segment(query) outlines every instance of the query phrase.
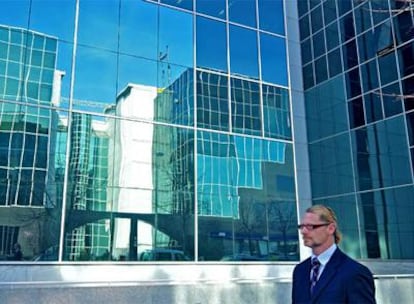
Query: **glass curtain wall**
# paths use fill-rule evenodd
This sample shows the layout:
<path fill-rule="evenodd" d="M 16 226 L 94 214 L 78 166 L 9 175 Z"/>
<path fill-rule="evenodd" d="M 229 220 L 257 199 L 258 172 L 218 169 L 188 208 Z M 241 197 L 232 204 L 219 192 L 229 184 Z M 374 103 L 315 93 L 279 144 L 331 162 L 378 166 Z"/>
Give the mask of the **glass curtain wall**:
<path fill-rule="evenodd" d="M 13 244 L 20 243 L 25 261 L 240 261 L 297 260 L 299 256 L 289 86 L 283 1 L 279 0 L 238 1 L 234 0 L 198 1 L 86 0 L 23 0 L 1 2 L 0 19 L 0 258 L 6 261 L 14 260 Z"/>
<path fill-rule="evenodd" d="M 298 5 L 304 83 L 312 185 L 314 203 L 324 203 L 332 206 L 338 213 L 339 220 L 345 235 L 343 246 L 345 250 L 357 258 L 410 259 L 414 257 L 414 248 L 405 245 L 413 242 L 414 232 L 411 216 L 414 212 L 413 159 L 413 104 L 414 5 L 412 1 L 308 0 L 299 0 Z"/>

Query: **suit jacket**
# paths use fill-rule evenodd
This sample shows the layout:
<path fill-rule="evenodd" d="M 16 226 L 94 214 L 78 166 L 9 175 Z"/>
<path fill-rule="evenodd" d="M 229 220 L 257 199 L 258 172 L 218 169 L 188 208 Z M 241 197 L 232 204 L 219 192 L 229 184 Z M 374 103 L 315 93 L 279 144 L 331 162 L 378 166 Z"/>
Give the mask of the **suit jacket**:
<path fill-rule="evenodd" d="M 319 279 L 316 284 L 312 296 L 310 293 L 310 274 L 311 268 L 310 257 L 296 266 L 293 273 L 292 300 L 292 304 L 332 304 L 341 303 L 375 304 L 375 287 L 372 274 L 369 269 L 356 261 L 352 259 L 337 248 L 326 265 Z"/>

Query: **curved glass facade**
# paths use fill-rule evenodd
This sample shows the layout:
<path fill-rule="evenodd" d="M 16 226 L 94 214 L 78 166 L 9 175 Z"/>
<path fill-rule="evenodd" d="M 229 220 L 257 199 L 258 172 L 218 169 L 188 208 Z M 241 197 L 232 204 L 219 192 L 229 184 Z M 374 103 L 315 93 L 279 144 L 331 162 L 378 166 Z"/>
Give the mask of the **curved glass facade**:
<path fill-rule="evenodd" d="M 11 249 L 14 243 L 20 243 L 26 261 L 140 261 L 299 260 L 295 180 L 284 12 L 282 1 L 175 1 L 107 0 L 98 2 L 85 0 L 49 1 L 27 1 L 4 1 L 0 15 L 0 201 L 1 255 L 3 260 L 12 260 Z"/>

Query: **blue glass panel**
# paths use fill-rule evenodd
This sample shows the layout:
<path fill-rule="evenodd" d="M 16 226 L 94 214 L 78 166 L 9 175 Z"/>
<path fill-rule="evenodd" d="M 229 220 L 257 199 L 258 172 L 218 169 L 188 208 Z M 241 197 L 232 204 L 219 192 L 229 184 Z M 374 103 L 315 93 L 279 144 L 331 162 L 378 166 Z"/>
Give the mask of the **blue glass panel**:
<path fill-rule="evenodd" d="M 367 123 L 370 123 L 383 119 L 382 106 L 381 99 L 380 95 L 374 93 L 370 93 L 363 96 L 365 113 Z"/>
<path fill-rule="evenodd" d="M 381 90 L 382 92 L 381 96 L 383 101 L 383 105 L 385 116 L 385 117 L 389 117 L 397 114 L 402 113 L 403 109 L 402 98 L 399 97 L 403 94 L 401 94 L 399 82 L 395 83 L 382 88 Z M 380 92 L 376 92 L 377 94 Z"/>
<path fill-rule="evenodd" d="M 287 139 L 291 139 L 290 105 L 288 91 L 284 89 L 277 87 L 267 85 L 263 85 L 262 92 L 263 105 L 264 127 L 264 133 L 266 137 Z"/>
<path fill-rule="evenodd" d="M 279 34 L 284 35 L 284 21 L 283 0 L 258 0 L 259 18 L 259 28 L 263 30 Z"/>
<path fill-rule="evenodd" d="M 342 64 L 340 50 L 339 48 L 336 49 L 332 51 L 333 52 L 328 53 L 327 57 L 328 61 L 329 77 L 331 78 L 337 75 L 342 72 Z"/>
<path fill-rule="evenodd" d="M 230 69 L 232 74 L 236 74 L 249 76 L 253 78 L 257 79 L 259 78 L 258 71 L 258 57 L 257 38 L 256 31 L 250 30 L 236 26 L 230 25 Z"/>
<path fill-rule="evenodd" d="M 158 44 L 157 40 L 158 34 L 158 11 L 157 7 L 144 1 L 122 1 L 120 17 L 119 32 L 119 50 L 124 54 L 140 56 L 151 59 L 158 59 L 161 54 L 157 54 Z"/>
<path fill-rule="evenodd" d="M 32 4 L 32 2 L 28 0 L 22 0 L 20 1 L 2 1 L 1 6 L 3 7 L 0 11 L 0 24 L 2 24 L 24 28 L 26 28 L 28 23 L 29 17 L 30 8 Z"/>
<path fill-rule="evenodd" d="M 293 228 L 289 229 L 285 238 L 281 238 L 277 229 L 269 228 L 269 223 L 276 221 L 276 218 L 285 217 L 289 223 L 296 220 L 296 216 L 292 218 L 289 214 L 295 214 L 295 188 L 294 183 L 292 146 L 284 143 L 205 132 L 198 132 L 197 141 L 197 185 L 199 220 L 199 237 L 209 241 L 199 243 L 199 252 L 203 259 L 208 261 L 221 260 L 267 260 L 274 256 L 278 256 L 282 260 L 289 259 L 288 255 L 298 257 L 295 249 L 289 250 L 289 254 L 278 247 L 273 247 L 278 242 L 288 242 L 297 246 L 297 235 Z M 249 239 L 259 242 L 264 239 L 272 246 L 273 250 L 246 247 Z M 248 232 L 244 229 L 242 223 L 248 223 L 246 219 L 255 223 Z M 226 245 L 217 247 L 217 243 Z M 253 199 L 252 193 L 256 193 Z"/>
<path fill-rule="evenodd" d="M 321 57 L 315 61 L 315 68 L 316 84 L 320 83 L 324 81 L 328 78 L 328 71 L 326 59 L 326 56 L 323 56 Z"/>
<path fill-rule="evenodd" d="M 287 86 L 288 83 L 287 74 L 286 51 L 285 40 L 282 38 L 262 33 L 260 33 L 260 42 L 262 74 L 262 80 L 265 81 Z"/>
<path fill-rule="evenodd" d="M 343 134 L 320 141 L 314 143 L 309 146 L 310 152 L 310 166 L 312 189 L 312 193 L 315 198 L 327 196 L 336 195 L 347 193 L 354 191 L 354 180 L 352 170 L 351 148 L 348 134 Z"/>
<path fill-rule="evenodd" d="M 165 8 L 161 7 L 159 13 L 159 35 L 158 40 L 159 60 L 162 61 L 181 65 L 189 67 L 193 67 L 193 19 L 191 14 L 180 12 L 173 9 Z"/>
<path fill-rule="evenodd" d="M 316 140 L 342 132 L 348 129 L 348 124 L 346 113 L 347 109 L 345 93 L 342 87 L 343 79 L 341 75 L 326 82 L 307 91 L 305 95 L 306 101 L 306 107 L 307 127 L 308 137 L 310 141 Z"/>
<path fill-rule="evenodd" d="M 252 27 L 256 27 L 256 0 L 242 1 L 244 0 L 228 0 L 229 21 L 233 22 L 238 23 Z"/>
<path fill-rule="evenodd" d="M 197 21 L 196 28 L 197 32 L 196 43 L 196 59 L 197 67 L 200 67 L 214 70 L 227 71 L 227 50 L 226 27 L 225 23 L 201 17 L 197 17 Z"/>
<path fill-rule="evenodd" d="M 197 127 L 228 131 L 229 129 L 229 114 L 228 91 L 228 80 L 227 76 L 220 75 L 203 72 L 197 72 Z"/>
<path fill-rule="evenodd" d="M 112 1 L 104 1 L 98 5 L 96 1 L 80 1 L 79 8 L 78 43 L 96 48 L 101 48 L 113 51 L 117 51 L 118 47 L 118 42 L 119 26 L 118 22 L 119 18 L 119 8 L 120 10 L 119 2 L 111 0 Z"/>
<path fill-rule="evenodd" d="M 324 30 L 319 31 L 319 32 L 312 36 L 313 42 L 313 50 L 314 58 L 318 58 L 319 57 L 326 52 L 325 45 L 325 35 Z"/>
<path fill-rule="evenodd" d="M 323 25 L 323 21 L 322 10 L 321 11 L 322 6 L 318 6 L 316 9 L 312 10 L 311 15 L 311 22 L 312 34 L 316 33 L 317 31 L 321 29 Z"/>
<path fill-rule="evenodd" d="M 235 78 L 231 78 L 231 108 L 233 132 L 254 135 L 261 135 L 261 119 L 260 96 L 259 87 L 258 83 Z"/>
<path fill-rule="evenodd" d="M 181 8 L 186 9 L 191 11 L 193 8 L 193 0 L 160 0 L 161 3 L 163 3 L 167 4 Z"/>
<path fill-rule="evenodd" d="M 225 20 L 226 18 L 226 0 L 197 0 L 196 3 L 196 11 L 200 13 L 201 13 Z"/>
<path fill-rule="evenodd" d="M 325 25 L 329 24 L 331 22 L 337 18 L 336 2 L 335 0 L 331 0 L 329 1 L 325 1 L 323 4 L 323 8 Z"/>
<path fill-rule="evenodd" d="M 300 36 L 301 40 L 306 39 L 310 34 L 309 16 L 310 15 L 306 15 L 299 20 L 300 32 Z"/>
<path fill-rule="evenodd" d="M 355 172 L 358 188 L 360 191 L 394 186 L 407 184 L 411 182 L 411 169 L 407 165 L 409 161 L 408 145 L 404 129 L 404 121 L 402 116 L 398 116 L 394 118 L 382 121 L 362 129 L 355 130 L 352 134 L 354 159 L 356 159 L 355 166 Z"/>
<path fill-rule="evenodd" d="M 60 40 L 73 41 L 74 26 L 75 18 L 76 0 L 55 1 L 51 0 L 44 0 L 38 1 L 30 1 L 30 29 L 52 36 Z M 106 2 L 110 2 L 105 0 L 105 5 L 102 1 L 98 6 L 96 2 L 95 7 L 102 6 L 106 6 Z M 53 51 L 55 48 L 51 47 Z"/>
<path fill-rule="evenodd" d="M 398 79 L 398 75 L 397 64 L 395 55 L 395 51 L 390 53 L 384 56 L 379 57 L 378 62 L 381 85 L 385 85 Z"/>

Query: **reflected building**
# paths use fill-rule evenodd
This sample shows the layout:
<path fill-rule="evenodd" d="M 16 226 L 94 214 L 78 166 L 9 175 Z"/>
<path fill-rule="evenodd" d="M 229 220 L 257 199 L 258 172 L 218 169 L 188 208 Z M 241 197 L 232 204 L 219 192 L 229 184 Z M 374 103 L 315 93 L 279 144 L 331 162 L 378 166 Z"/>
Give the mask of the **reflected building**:
<path fill-rule="evenodd" d="M 62 73 L 56 69 L 57 47 L 57 38 L 21 28 L 8 26 L 0 25 L 0 179 L 0 198 L 1 254 L 8 255 L 14 243 L 20 242 L 24 251 L 29 252 L 35 252 L 50 242 L 42 236 L 53 224 L 45 222 L 48 218 L 47 210 L 54 210 L 58 205 L 54 166 L 56 127 L 58 120 L 57 112 L 51 108 L 51 104 L 58 105 L 60 93 L 60 80 Z"/>

